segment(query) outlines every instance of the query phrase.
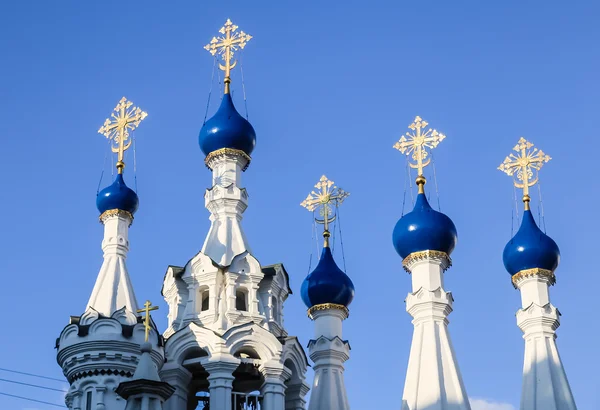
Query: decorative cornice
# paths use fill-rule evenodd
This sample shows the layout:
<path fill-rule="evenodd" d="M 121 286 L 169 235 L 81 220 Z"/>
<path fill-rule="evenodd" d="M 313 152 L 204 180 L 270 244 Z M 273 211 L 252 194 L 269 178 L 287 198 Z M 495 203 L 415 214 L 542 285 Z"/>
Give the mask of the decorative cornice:
<path fill-rule="evenodd" d="M 540 268 L 534 268 L 530 269 L 521 270 L 512 276 L 512 283 L 516 290 L 517 284 L 526 278 L 538 276 L 543 277 L 548 279 L 549 285 L 554 285 L 556 282 L 555 274 L 552 271 Z"/>
<path fill-rule="evenodd" d="M 313 317 L 313 313 L 317 311 L 321 311 L 333 309 L 335 310 L 339 310 L 343 311 L 346 315 L 347 316 L 349 316 L 349 311 L 347 307 L 342 305 L 330 303 L 325 303 L 327 304 L 321 304 L 315 305 L 308 309 L 307 314 L 310 319 L 314 319 Z"/>
<path fill-rule="evenodd" d="M 130 221 L 130 225 L 129 223 L 130 227 L 132 223 L 134 218 L 133 216 L 134 215 L 129 212 L 124 210 L 116 209 L 111 209 L 102 213 L 99 217 L 99 219 L 100 223 L 104 224 L 105 221 L 110 218 L 116 216 L 124 218 L 128 218 Z"/>
<path fill-rule="evenodd" d="M 444 272 L 445 271 L 452 266 L 452 261 L 448 254 L 445 252 L 433 250 L 423 250 L 425 251 L 414 252 L 410 254 L 402 261 L 403 267 L 410 275 L 411 272 L 410 267 L 417 262 L 425 260 L 436 260 L 441 262 L 441 266 Z"/>
<path fill-rule="evenodd" d="M 241 150 L 229 148 L 222 148 L 211 152 L 206 156 L 205 161 L 205 165 L 211 170 L 210 162 L 216 158 L 220 156 L 230 155 L 233 156 L 239 156 L 243 158 L 247 161 L 246 164 L 242 169 L 244 172 L 248 167 L 251 161 L 251 157 Z"/>

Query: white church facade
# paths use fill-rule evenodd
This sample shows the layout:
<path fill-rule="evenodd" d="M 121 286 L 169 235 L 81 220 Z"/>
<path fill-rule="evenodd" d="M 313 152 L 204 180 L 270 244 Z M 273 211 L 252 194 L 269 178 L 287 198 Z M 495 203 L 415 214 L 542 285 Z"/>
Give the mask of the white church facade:
<path fill-rule="evenodd" d="M 355 291 L 351 278 L 337 265 L 329 246 L 329 225 L 336 217 L 335 210 L 349 195 L 324 176 L 301 205 L 321 216 L 315 221 L 323 226 L 323 246 L 319 261 L 297 291 L 306 305 L 314 328 L 313 335 L 289 335 L 285 326 L 285 302 L 293 292 L 284 264 L 261 266 L 242 228 L 243 215 L 250 203 L 242 178 L 251 165 L 251 155 L 257 142 L 252 124 L 237 111 L 230 94 L 231 72 L 236 66 L 235 53 L 253 39 L 229 20 L 205 48 L 217 59 L 224 74 L 224 88 L 220 108 L 200 127 L 199 144 L 212 179 L 206 178 L 205 204 L 211 223 L 202 248 L 186 262 L 166 267 L 161 294 L 168 306 L 166 329 L 159 330 L 151 319 L 152 304 L 139 305 L 127 268 L 129 234 L 140 199 L 126 184 L 123 154 L 131 145 L 130 133 L 141 124 L 147 114 L 123 97 L 99 131 L 110 139 L 117 158 L 117 174 L 113 183 L 98 193 L 97 205 L 105 232 L 101 244 L 104 259 L 87 305 L 79 316 L 72 316 L 57 340 L 57 361 L 70 385 L 65 401 L 69 410 L 350 410 L 344 379 L 344 363 L 350 359 L 350 342 L 343 337 L 343 329 Z M 408 156 L 409 165 L 416 170 L 418 193 L 413 210 L 400 218 L 393 231 L 393 243 L 413 284 L 406 298 L 406 308 L 414 327 L 401 404 L 402 410 L 468 410 L 470 405 L 451 338 L 448 318 L 455 297 L 446 287 L 444 277 L 452 265 L 451 254 L 457 244 L 457 230 L 451 218 L 431 208 L 426 195 L 424 169 L 430 162 L 430 152 L 446 138 L 418 116 L 394 147 Z M 519 231 L 506 246 L 503 257 L 514 287 L 521 292 L 522 305 L 517 314 L 517 324 L 524 334 L 525 348 L 521 410 L 572 410 L 576 407 L 555 341 L 560 316 L 549 295 L 561 254 L 556 243 L 538 228 L 529 208 L 529 188 L 537 182 L 537 172 L 551 158 L 522 138 L 499 168 L 515 179 L 515 185 L 523 190 L 524 213 Z M 309 365 L 314 369 L 313 381 L 306 378 Z"/>

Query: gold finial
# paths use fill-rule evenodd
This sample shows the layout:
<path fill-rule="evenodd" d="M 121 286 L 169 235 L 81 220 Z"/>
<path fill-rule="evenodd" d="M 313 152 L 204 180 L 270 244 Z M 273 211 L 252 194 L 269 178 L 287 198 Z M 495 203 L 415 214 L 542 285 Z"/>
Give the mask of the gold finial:
<path fill-rule="evenodd" d="M 327 178 L 324 174 L 314 187 L 317 188 L 317 191 L 313 190 L 300 205 L 311 211 L 311 212 L 320 207 L 320 214 L 324 219 L 315 219 L 316 222 L 324 225 L 324 230 L 323 234 L 324 240 L 324 247 L 329 247 L 329 240 L 330 234 L 329 229 L 329 223 L 333 222 L 337 217 L 331 208 L 331 204 L 340 205 L 349 195 L 349 193 L 334 185 L 333 181 L 327 179 Z"/>
<path fill-rule="evenodd" d="M 123 161 L 124 152 L 130 147 L 132 142 L 129 138 L 129 131 L 132 131 L 139 126 L 140 122 L 146 118 L 147 113 L 142 111 L 139 107 L 134 107 L 132 102 L 123 97 L 114 109 L 114 113 L 110 114 L 113 120 L 109 118 L 106 119 L 103 125 L 98 131 L 112 141 L 112 152 L 118 153 L 117 169 L 119 174 L 121 174 L 125 165 Z"/>
<path fill-rule="evenodd" d="M 224 80 L 225 88 L 224 93 L 229 95 L 230 89 L 230 84 L 231 80 L 230 75 L 230 71 L 236 66 L 237 61 L 232 59 L 234 52 L 245 47 L 246 43 L 252 39 L 251 35 L 247 34 L 243 31 L 236 32 L 238 26 L 233 24 L 230 19 L 227 19 L 226 24 L 218 31 L 225 36 L 223 37 L 214 37 L 204 48 L 214 56 L 218 53 L 224 64 L 219 63 L 219 68 L 225 72 L 225 76 Z"/>
<path fill-rule="evenodd" d="M 515 187 L 523 189 L 523 199 L 525 211 L 530 209 L 529 203 L 530 201 L 529 188 L 533 186 L 538 182 L 539 178 L 538 172 L 544 164 L 552 158 L 537 148 L 534 148 L 534 144 L 521 137 L 518 142 L 512 149 L 518 153 L 518 155 L 511 153 L 500 165 L 498 169 L 513 177 Z"/>
<path fill-rule="evenodd" d="M 399 141 L 395 143 L 393 147 L 397 149 L 403 154 L 410 155 L 414 163 L 409 160 L 409 167 L 417 169 L 418 174 L 416 181 L 419 188 L 419 193 L 424 193 L 424 185 L 426 180 L 423 174 L 423 168 L 429 164 L 431 160 L 426 148 L 432 149 L 436 147 L 446 136 L 434 129 L 429 129 L 425 132 L 425 127 L 429 124 L 416 115 L 414 122 L 407 127 L 413 131 L 407 133 L 401 137 Z"/>
<path fill-rule="evenodd" d="M 137 310 L 137 313 L 145 313 L 144 321 L 145 333 L 145 342 L 148 342 L 149 338 L 149 333 L 151 328 L 150 317 L 151 319 L 150 312 L 151 311 L 157 310 L 160 308 L 157 306 L 152 306 L 151 302 L 147 300 L 144 305 L 144 309 L 141 309 Z"/>

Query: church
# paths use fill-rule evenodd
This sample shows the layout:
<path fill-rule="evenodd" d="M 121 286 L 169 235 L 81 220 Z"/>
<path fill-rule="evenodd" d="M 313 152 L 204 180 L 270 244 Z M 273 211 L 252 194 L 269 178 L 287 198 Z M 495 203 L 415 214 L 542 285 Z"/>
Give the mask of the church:
<path fill-rule="evenodd" d="M 117 172 L 113 182 L 99 191 L 96 202 L 104 233 L 101 243 L 104 258 L 86 307 L 73 306 L 74 313 L 56 340 L 57 362 L 70 386 L 64 400 L 69 410 L 351 410 L 344 379 L 345 363 L 351 359 L 351 340 L 344 338 L 344 321 L 350 320 L 351 302 L 362 296 L 331 251 L 332 225 L 349 194 L 324 174 L 300 205 L 312 213 L 320 232 L 320 259 L 298 288 L 293 290 L 284 264 L 261 265 L 250 244 L 259 239 L 245 236 L 242 220 L 250 201 L 242 176 L 251 168 L 257 137 L 252 124 L 237 110 L 231 95 L 231 77 L 236 74 L 237 53 L 253 39 L 229 19 L 205 48 L 216 60 L 224 75 L 220 106 L 203 125 L 199 119 L 199 145 L 207 169 L 204 200 L 211 222 L 200 252 L 165 267 L 161 295 L 168 306 L 168 312 L 157 311 L 152 302 L 139 303 L 127 267 L 130 229 L 135 229 L 134 216 L 142 199 L 128 185 L 124 153 L 132 146 L 131 132 L 139 127 L 143 134 L 143 102 L 122 98 L 98 132 L 111 141 Z M 457 244 L 457 228 L 450 217 L 430 206 L 424 169 L 431 164 L 432 149 L 442 152 L 445 136 L 417 115 L 404 136 L 393 145 L 417 173 L 415 207 L 396 222 L 391 241 L 412 283 L 404 302 L 414 328 L 401 401 L 401 410 L 466 410 L 471 408 L 452 341 L 448 317 L 453 310 L 454 295 L 445 287 L 445 274 L 452 266 L 451 255 Z M 508 242 L 502 254 L 504 265 L 521 297 L 521 307 L 515 306 L 517 324 L 525 339 L 520 410 L 576 410 L 576 406 L 555 340 L 560 315 L 550 298 L 550 288 L 555 284 L 560 255 L 558 244 L 540 229 L 530 209 L 530 188 L 537 184 L 539 171 L 551 158 L 530 141 L 521 137 L 498 168 L 512 178 L 515 188 L 522 190 L 521 226 Z M 315 333 L 308 335 L 289 334 L 285 325 L 285 302 L 291 295 L 302 298 Z M 166 315 L 168 328 L 158 329 L 151 315 Z M 306 376 L 309 366 L 315 371 L 311 380 Z"/>

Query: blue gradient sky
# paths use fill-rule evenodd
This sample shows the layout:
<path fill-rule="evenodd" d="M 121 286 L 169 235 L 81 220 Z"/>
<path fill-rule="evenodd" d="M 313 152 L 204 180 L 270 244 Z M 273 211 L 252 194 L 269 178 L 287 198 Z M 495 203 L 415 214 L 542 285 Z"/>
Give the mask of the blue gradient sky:
<path fill-rule="evenodd" d="M 130 272 L 139 301 L 150 299 L 162 307 L 154 320 L 164 329 L 167 310 L 159 293 L 167 264 L 182 265 L 201 248 L 209 225 L 202 195 L 211 182 L 196 140 L 204 118 L 213 62 L 203 47 L 228 17 L 254 37 L 243 56 L 250 119 L 259 136 L 252 164 L 243 177 L 251 199 L 243 224 L 256 256 L 264 264 L 284 262 L 295 294 L 285 303 L 286 326 L 305 346 L 313 332 L 298 293 L 314 247 L 310 216 L 299 204 L 323 172 L 351 193 L 342 211 L 346 265 L 358 291 L 344 329 L 353 349 L 345 377 L 353 410 L 398 409 L 413 329 L 403 302 L 411 284 L 391 243 L 392 228 L 402 213 L 407 182 L 405 158 L 391 147 L 418 114 L 448 136 L 435 152 L 441 206 L 458 227 L 459 241 L 446 282 L 456 300 L 449 327 L 469 396 L 519 405 L 524 341 L 513 317 L 521 301 L 501 263 L 502 248 L 510 237 L 513 196 L 510 179 L 495 169 L 522 135 L 554 157 L 541 173 L 547 231 L 558 242 L 563 256 L 551 298 L 563 315 L 557 341 L 579 409 L 598 409 L 599 328 L 593 316 L 597 310 L 598 170 L 597 166 L 600 56 L 597 2 L 438 1 L 254 2 L 97 2 L 21 0 L 0 4 L 0 171 L 4 177 L 0 213 L 4 216 L 0 238 L 1 313 L 4 335 L 0 350 L 0 367 L 61 378 L 53 343 L 71 315 L 82 314 L 101 263 L 102 226 L 96 221 L 95 196 L 106 150 L 105 138 L 95 132 L 123 94 L 150 113 L 137 132 L 137 181 L 141 205 L 131 232 Z M 0 383 L 0 391 L 60 403 L 60 394 Z M 1 409 L 48 409 L 52 407 L 0 397 Z M 234 99 L 243 113 L 240 70 L 234 72 Z M 125 179 L 133 186 L 132 154 Z M 537 190 L 533 194 L 534 214 L 539 205 Z M 432 178 L 426 189 L 436 197 Z M 214 112 L 219 98 L 213 98 L 209 113 Z M 339 243 L 335 253 L 342 266 Z M 0 371 L 0 378 L 16 378 Z"/>

